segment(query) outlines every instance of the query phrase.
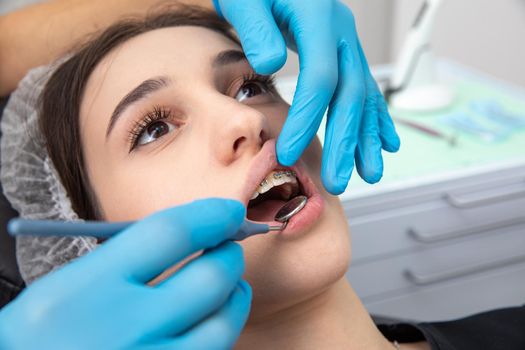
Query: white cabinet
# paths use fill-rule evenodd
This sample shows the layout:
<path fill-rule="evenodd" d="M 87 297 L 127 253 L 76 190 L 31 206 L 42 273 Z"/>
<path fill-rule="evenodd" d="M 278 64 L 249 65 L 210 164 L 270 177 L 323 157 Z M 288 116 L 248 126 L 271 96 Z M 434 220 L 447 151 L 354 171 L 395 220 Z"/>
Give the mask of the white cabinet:
<path fill-rule="evenodd" d="M 385 316 L 423 320 L 450 319 L 493 308 L 525 304 L 525 165 L 501 171 L 493 171 L 428 185 L 415 187 L 343 202 L 352 233 L 353 261 L 346 276 L 371 313 Z"/>

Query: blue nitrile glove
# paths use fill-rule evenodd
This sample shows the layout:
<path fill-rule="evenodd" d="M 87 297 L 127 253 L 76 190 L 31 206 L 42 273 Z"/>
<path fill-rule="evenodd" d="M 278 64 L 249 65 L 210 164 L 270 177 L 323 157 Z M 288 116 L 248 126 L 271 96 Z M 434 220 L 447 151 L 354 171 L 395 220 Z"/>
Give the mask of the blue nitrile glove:
<path fill-rule="evenodd" d="M 277 142 L 277 155 L 280 163 L 289 166 L 296 162 L 317 132 L 326 108 L 329 107 L 321 174 L 324 185 L 330 193 L 339 194 L 345 190 L 354 167 L 354 159 L 359 174 L 367 182 L 374 183 L 380 180 L 383 170 L 381 148 L 393 153 L 399 149 L 400 143 L 384 99 L 371 75 L 356 32 L 354 17 L 350 9 L 338 0 L 213 0 L 217 12 L 233 25 L 238 33 L 250 64 L 259 74 L 271 74 L 281 68 L 286 60 L 286 45 L 299 53 L 300 73 L 297 88 L 289 115 Z"/>
<path fill-rule="evenodd" d="M 0 311 L 0 349 L 18 350 L 47 349 L 59 350 L 64 349 L 192 349 L 230 349 L 237 340 L 249 313 L 252 289 L 241 279 L 244 269 L 242 248 L 227 239 L 234 235 L 244 219 L 245 211 L 241 203 L 232 200 L 208 199 L 168 209 L 152 215 L 138 222 L 103 244 L 98 249 L 31 284 L 17 299 Z M 208 249 L 204 254 L 189 263 L 166 280 L 155 286 L 145 284 L 169 267 L 201 249 Z"/>

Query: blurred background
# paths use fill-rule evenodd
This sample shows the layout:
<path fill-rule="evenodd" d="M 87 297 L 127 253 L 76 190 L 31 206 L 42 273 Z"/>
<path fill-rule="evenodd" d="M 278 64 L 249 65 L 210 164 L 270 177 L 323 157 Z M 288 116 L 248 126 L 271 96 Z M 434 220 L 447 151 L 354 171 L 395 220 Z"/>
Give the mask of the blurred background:
<path fill-rule="evenodd" d="M 525 86 L 525 70 L 523 66 L 525 61 L 525 0 L 450 0 L 444 2 L 439 11 L 432 39 L 435 56 L 442 56 L 481 70 L 505 80 Z M 344 0 L 354 12 L 360 37 L 370 64 L 387 63 L 396 58 L 406 34 L 424 0 Z M 295 59 L 290 61 L 283 73 L 294 74 L 297 68 Z"/>
<path fill-rule="evenodd" d="M 482 70 L 500 78 L 525 86 L 525 70 L 523 66 L 525 59 L 525 46 L 523 36 L 525 32 L 525 0 L 447 0 L 440 9 L 432 39 L 435 56 L 443 56 Z M 370 64 L 391 62 L 397 55 L 408 30 L 424 0 L 342 0 L 350 6 L 355 15 L 360 36 Z M 40 1 L 32 0 L 0 0 L 0 14 Z M 297 75 L 297 60 L 290 60 L 281 74 L 286 75 Z"/>

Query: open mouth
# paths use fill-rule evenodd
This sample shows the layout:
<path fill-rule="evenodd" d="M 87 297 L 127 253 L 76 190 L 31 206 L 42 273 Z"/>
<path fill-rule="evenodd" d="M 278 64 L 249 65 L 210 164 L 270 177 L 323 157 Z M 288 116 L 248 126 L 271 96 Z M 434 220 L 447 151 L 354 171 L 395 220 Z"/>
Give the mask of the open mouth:
<path fill-rule="evenodd" d="M 253 193 L 247 207 L 247 219 L 259 222 L 270 222 L 275 221 L 274 216 L 284 204 L 294 197 L 301 195 L 306 195 L 305 191 L 295 171 L 289 168 L 278 168 L 269 172 L 256 188 Z"/>
<path fill-rule="evenodd" d="M 260 151 L 252 161 L 241 196 L 243 202 L 247 208 L 247 219 L 254 222 L 277 226 L 282 224 L 275 220 L 275 216 L 286 203 L 297 196 L 306 196 L 308 200 L 302 209 L 290 218 L 286 227 L 280 232 L 287 237 L 306 231 L 313 227 L 323 213 L 324 201 L 320 192 L 300 159 L 296 164 L 290 167 L 285 167 L 278 164 L 275 149 L 275 138 L 266 141 Z"/>

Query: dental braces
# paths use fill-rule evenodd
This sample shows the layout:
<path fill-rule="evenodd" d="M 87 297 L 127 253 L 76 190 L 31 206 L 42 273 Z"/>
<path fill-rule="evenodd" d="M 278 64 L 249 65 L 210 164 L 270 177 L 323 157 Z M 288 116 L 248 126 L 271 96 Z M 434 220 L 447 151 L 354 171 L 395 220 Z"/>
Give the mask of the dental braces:
<path fill-rule="evenodd" d="M 273 173 L 272 177 L 275 179 L 279 179 L 284 176 L 291 177 L 297 177 L 295 172 L 290 170 L 285 170 L 287 171 L 280 171 Z M 263 187 L 268 184 L 268 180 L 266 179 L 267 178 L 263 179 L 259 186 Z"/>

